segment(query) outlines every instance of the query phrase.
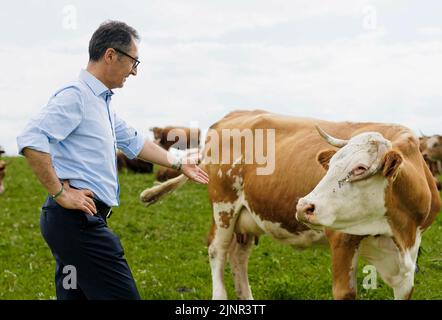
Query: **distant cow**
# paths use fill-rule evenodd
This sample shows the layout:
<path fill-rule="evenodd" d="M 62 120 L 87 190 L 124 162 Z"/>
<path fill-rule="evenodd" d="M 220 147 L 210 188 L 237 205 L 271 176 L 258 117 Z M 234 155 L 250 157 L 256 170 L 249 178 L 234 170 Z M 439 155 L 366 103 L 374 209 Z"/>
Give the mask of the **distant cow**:
<path fill-rule="evenodd" d="M 442 136 L 438 135 L 431 136 L 424 136 L 419 138 L 420 146 L 420 150 L 424 158 L 426 163 L 430 169 L 431 172 L 435 178 L 438 189 L 441 190 L 442 186 L 438 179 L 438 175 L 442 174 Z"/>
<path fill-rule="evenodd" d="M 169 150 L 172 146 L 177 149 L 182 150 L 193 148 L 198 148 L 200 141 L 200 136 L 201 134 L 200 129 L 196 128 L 178 127 L 170 126 L 162 128 L 158 127 L 154 127 L 150 129 L 153 132 L 155 141 L 157 141 L 164 149 Z"/>
<path fill-rule="evenodd" d="M 118 171 L 120 172 L 125 168 L 126 168 L 131 171 L 138 173 L 152 173 L 153 171 L 153 164 L 137 158 L 133 159 L 130 159 L 120 151 L 118 151 L 117 154 L 117 163 Z"/>
<path fill-rule="evenodd" d="M 160 166 L 156 174 L 156 180 L 160 182 L 163 182 L 176 177 L 180 175 L 180 172 L 174 169 Z M 181 152 L 181 157 L 184 157 L 194 155 L 194 154 L 199 152 L 200 151 L 196 148 L 192 149 L 189 149 L 184 152 Z"/>
<path fill-rule="evenodd" d="M 6 163 L 7 162 L 0 160 L 0 194 L 4 192 L 4 186 L 3 181 L 5 176 L 6 170 Z M 0 146 L 0 156 L 4 153 L 5 153 L 4 149 Z"/>
<path fill-rule="evenodd" d="M 153 133 L 156 144 L 157 143 L 165 149 L 168 150 L 173 146 L 175 149 L 182 150 L 190 149 L 194 148 L 198 148 L 200 144 L 200 140 L 201 130 L 196 128 L 178 127 L 170 126 L 162 128 L 158 127 L 154 127 L 150 129 Z M 156 180 L 162 182 L 178 176 L 179 172 L 173 169 L 164 167 L 160 167 L 156 174 Z"/>
<path fill-rule="evenodd" d="M 180 172 L 174 169 L 160 166 L 156 174 L 156 180 L 160 182 L 163 182 L 176 177 L 180 175 Z"/>
<path fill-rule="evenodd" d="M 442 136 L 440 135 L 435 135 L 428 137 L 428 138 L 426 142 L 427 144 L 427 153 L 431 160 L 441 162 L 442 160 Z"/>
<path fill-rule="evenodd" d="M 5 176 L 6 168 L 6 162 L 1 160 L 0 161 L 0 194 L 3 193 L 5 188 L 4 187 L 3 181 Z"/>

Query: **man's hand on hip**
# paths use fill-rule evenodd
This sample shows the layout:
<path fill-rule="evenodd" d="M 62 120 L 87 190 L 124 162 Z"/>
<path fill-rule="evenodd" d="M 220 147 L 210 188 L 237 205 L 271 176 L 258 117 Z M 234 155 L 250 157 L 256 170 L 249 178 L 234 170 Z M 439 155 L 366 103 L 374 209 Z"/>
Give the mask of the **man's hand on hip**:
<path fill-rule="evenodd" d="M 93 197 L 93 192 L 89 190 L 78 190 L 70 187 L 68 181 L 64 181 L 63 184 L 64 189 L 60 196 L 55 199 L 58 204 L 67 209 L 72 209 L 79 210 L 83 211 L 88 214 L 93 215 L 97 213 L 96 207 L 92 197 Z"/>

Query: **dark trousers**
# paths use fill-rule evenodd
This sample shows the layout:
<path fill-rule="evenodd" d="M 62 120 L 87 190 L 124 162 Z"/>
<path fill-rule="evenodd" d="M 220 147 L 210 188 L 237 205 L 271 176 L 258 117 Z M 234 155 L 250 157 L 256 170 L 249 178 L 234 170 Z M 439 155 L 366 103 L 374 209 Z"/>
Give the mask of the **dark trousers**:
<path fill-rule="evenodd" d="M 56 262 L 55 279 L 57 298 L 62 300 L 81 299 L 140 299 L 131 271 L 124 257 L 124 251 L 119 239 L 107 226 L 106 217 L 101 215 L 91 216 L 79 210 L 64 209 L 49 196 L 42 208 L 40 223 L 41 231 L 44 238 L 51 250 Z"/>

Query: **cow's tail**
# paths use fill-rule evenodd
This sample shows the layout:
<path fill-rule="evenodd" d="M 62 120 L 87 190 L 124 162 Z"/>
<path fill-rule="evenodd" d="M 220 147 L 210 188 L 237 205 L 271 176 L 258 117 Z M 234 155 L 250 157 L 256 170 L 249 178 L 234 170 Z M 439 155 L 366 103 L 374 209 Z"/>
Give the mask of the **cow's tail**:
<path fill-rule="evenodd" d="M 153 187 L 145 189 L 140 195 L 140 200 L 147 206 L 157 202 L 159 200 L 168 194 L 173 192 L 177 189 L 185 184 L 189 180 L 183 173 L 177 177 L 173 178 Z"/>

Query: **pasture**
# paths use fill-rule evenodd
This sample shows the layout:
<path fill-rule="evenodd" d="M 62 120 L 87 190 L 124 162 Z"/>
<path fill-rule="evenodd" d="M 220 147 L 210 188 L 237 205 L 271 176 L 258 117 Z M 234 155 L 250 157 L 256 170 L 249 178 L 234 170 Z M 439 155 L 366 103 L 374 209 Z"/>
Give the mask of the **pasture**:
<path fill-rule="evenodd" d="M 207 253 L 206 238 L 211 222 L 211 211 L 205 186 L 189 183 L 156 205 L 146 208 L 139 201 L 139 193 L 153 183 L 154 174 L 135 174 L 126 172 L 120 175 L 121 193 L 121 203 L 108 221 L 110 228 L 120 237 L 140 293 L 143 299 L 211 299 L 211 276 Z M 40 233 L 39 224 L 40 209 L 46 194 L 22 157 L 11 157 L 3 159 L 9 164 L 5 181 L 6 192 L 0 196 L 0 299 L 55 299 L 54 278 L 54 260 Z M 249 279 L 255 299 L 332 299 L 330 257 L 328 247 L 318 247 L 301 250 L 295 250 L 263 236 L 252 252 L 249 264 Z M 420 270 L 416 275 L 413 299 L 442 299 L 442 216 L 439 215 L 436 222 L 424 233 L 422 244 L 423 249 L 419 261 Z M 377 289 L 364 290 L 362 283 L 365 276 L 362 269 L 366 263 L 361 260 L 358 272 L 358 299 L 392 299 L 392 292 L 378 276 Z M 227 266 L 225 279 L 230 300 L 235 298 L 232 277 Z"/>

